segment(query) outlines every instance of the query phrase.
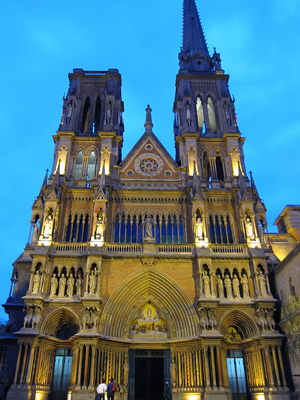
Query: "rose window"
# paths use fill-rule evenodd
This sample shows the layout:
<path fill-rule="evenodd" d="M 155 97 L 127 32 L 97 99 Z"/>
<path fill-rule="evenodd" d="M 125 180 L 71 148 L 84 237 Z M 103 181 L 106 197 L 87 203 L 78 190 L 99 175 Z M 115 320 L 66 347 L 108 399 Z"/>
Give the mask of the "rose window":
<path fill-rule="evenodd" d="M 151 158 L 147 158 L 142 160 L 141 159 L 140 166 L 140 170 L 144 172 L 145 173 L 155 173 L 158 169 L 158 163 L 155 159 Z"/>

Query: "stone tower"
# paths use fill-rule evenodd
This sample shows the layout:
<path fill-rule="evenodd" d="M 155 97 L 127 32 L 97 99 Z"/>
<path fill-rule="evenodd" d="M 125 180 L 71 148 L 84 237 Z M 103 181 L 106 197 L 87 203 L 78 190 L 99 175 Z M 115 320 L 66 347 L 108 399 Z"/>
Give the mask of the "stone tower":
<path fill-rule="evenodd" d="M 234 101 L 228 89 L 229 76 L 222 70 L 220 54 L 215 51 L 210 57 L 194 0 L 183 0 L 183 45 L 180 52 L 174 106 L 175 161 L 154 134 L 150 105 L 146 109 L 144 132 L 127 156 L 122 160 L 123 124 L 122 117 L 121 76 L 117 70 L 99 71 L 74 70 L 69 76 L 70 86 L 63 104 L 61 121 L 56 135 L 53 167 L 32 207 L 31 229 L 27 246 L 14 264 L 11 293 L 4 307 L 11 317 L 1 340 L 1 374 L 15 372 L 7 399 L 85 399 L 94 397 L 97 385 L 104 380 L 108 383 L 113 377 L 117 385 L 117 399 L 162 399 L 164 388 L 171 391 L 174 400 L 191 397 L 223 400 L 236 399 L 289 398 L 281 350 L 283 336 L 279 333 L 274 317 L 276 303 L 269 280 L 269 267 L 279 262 L 273 252 L 267 228 L 266 209 L 260 198 L 251 173 L 248 177 L 244 161 L 243 138 L 237 125 Z"/>

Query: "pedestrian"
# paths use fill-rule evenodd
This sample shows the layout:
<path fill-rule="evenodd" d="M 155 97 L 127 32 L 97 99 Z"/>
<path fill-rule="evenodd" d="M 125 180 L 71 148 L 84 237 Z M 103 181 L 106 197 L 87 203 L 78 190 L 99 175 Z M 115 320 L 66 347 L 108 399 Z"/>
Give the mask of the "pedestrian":
<path fill-rule="evenodd" d="M 167 381 L 164 386 L 163 397 L 164 400 L 169 400 L 170 396 L 170 389 L 169 382 Z"/>
<path fill-rule="evenodd" d="M 107 385 L 105 383 L 105 379 L 103 379 L 102 383 L 97 387 L 96 392 L 97 390 L 96 399 L 94 400 L 105 400 L 105 393 L 107 390 Z"/>
<path fill-rule="evenodd" d="M 111 382 L 108 384 L 107 388 L 107 392 L 108 400 L 114 400 L 115 389 L 115 385 L 114 380 L 115 379 L 111 378 Z"/>

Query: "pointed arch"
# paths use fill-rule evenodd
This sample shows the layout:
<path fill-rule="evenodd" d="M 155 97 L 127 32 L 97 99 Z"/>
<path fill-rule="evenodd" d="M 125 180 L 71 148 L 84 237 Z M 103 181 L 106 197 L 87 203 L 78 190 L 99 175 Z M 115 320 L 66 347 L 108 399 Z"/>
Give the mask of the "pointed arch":
<path fill-rule="evenodd" d="M 192 302 L 182 288 L 171 278 L 166 274 L 151 267 L 145 268 L 130 276 L 116 288 L 114 292 L 107 301 L 102 314 L 100 325 L 104 331 L 100 332 L 106 336 L 120 338 L 129 338 L 129 332 L 132 322 L 141 308 L 146 302 L 151 301 L 161 312 L 168 325 L 171 338 L 188 338 L 195 337 L 199 334 L 198 327 L 198 318 L 196 310 Z"/>
<path fill-rule="evenodd" d="M 72 334 L 71 336 L 75 335 L 80 329 L 80 324 L 78 316 L 71 310 L 64 307 L 62 307 L 52 312 L 52 313 L 47 316 L 42 325 L 41 330 L 41 334 L 56 337 L 59 330 L 63 327 L 67 327 Z"/>
<path fill-rule="evenodd" d="M 204 114 L 203 105 L 203 101 L 199 95 L 197 97 L 196 104 L 196 108 L 197 120 L 198 128 L 201 132 L 204 122 Z"/>
<path fill-rule="evenodd" d="M 223 318 L 220 323 L 220 333 L 225 335 L 230 327 L 234 327 L 241 336 L 243 340 L 253 338 L 259 336 L 259 331 L 257 325 L 249 315 L 239 310 L 234 310 L 227 313 Z"/>
<path fill-rule="evenodd" d="M 213 133 L 217 132 L 217 127 L 215 111 L 214 102 L 211 96 L 209 96 L 207 100 L 207 108 L 209 120 L 210 128 Z"/>

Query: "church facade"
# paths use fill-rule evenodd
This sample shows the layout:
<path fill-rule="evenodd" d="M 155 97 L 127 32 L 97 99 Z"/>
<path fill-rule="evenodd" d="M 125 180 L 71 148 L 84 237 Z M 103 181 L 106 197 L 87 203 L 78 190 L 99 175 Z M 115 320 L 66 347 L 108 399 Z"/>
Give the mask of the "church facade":
<path fill-rule="evenodd" d="M 282 349 L 284 338 L 275 322 L 276 300 L 269 277 L 270 267 L 280 263 L 273 250 L 281 245 L 282 235 L 268 235 L 265 205 L 260 198 L 252 176 L 248 177 L 244 160 L 243 138 L 237 125 L 234 101 L 228 89 L 229 76 L 222 70 L 220 53 L 209 54 L 194 0 L 184 0 L 183 44 L 179 57 L 180 68 L 176 78 L 174 138 L 176 155 L 174 160 L 154 134 L 150 106 L 146 108 L 145 132 L 126 157 L 122 158 L 123 131 L 121 77 L 118 70 L 90 71 L 75 69 L 69 75 L 70 86 L 63 104 L 63 111 L 58 131 L 53 137 L 55 145 L 53 167 L 32 207 L 31 230 L 26 248 L 14 264 L 11 293 L 4 307 L 10 318 L 5 334 L 1 340 L 1 373 L 14 374 L 6 399 L 39 400 L 54 399 L 69 400 L 94 399 L 96 385 L 113 378 L 117 385 L 116 398 L 126 400 L 161 399 L 167 381 L 173 399 L 229 399 L 289 399 L 291 395 Z M 285 235 L 283 247 L 295 247 L 296 242 L 291 235 Z"/>

